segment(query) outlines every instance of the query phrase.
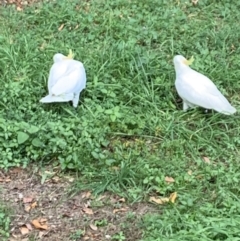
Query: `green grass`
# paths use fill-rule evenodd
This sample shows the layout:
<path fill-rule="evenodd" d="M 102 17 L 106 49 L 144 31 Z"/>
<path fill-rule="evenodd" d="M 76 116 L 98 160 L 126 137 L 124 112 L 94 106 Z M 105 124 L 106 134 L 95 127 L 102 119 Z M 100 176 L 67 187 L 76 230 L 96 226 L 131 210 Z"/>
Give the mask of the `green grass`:
<path fill-rule="evenodd" d="M 10 215 L 12 211 L 5 204 L 1 202 L 0 205 L 0 237 L 2 241 L 8 240 L 8 239 L 10 235 Z"/>
<path fill-rule="evenodd" d="M 141 225 L 144 231 L 142 241 L 161 240 L 227 240 L 231 241 L 240 240 L 239 174 L 240 123 L 239 114 L 232 116 L 226 116 L 213 112 L 206 114 L 199 108 L 184 113 L 174 86 L 175 75 L 172 60 L 174 54 L 181 54 L 187 57 L 194 55 L 196 59 L 192 67 L 209 76 L 235 107 L 239 110 L 240 96 L 240 53 L 239 40 L 240 36 L 239 13 L 240 2 L 228 0 L 200 0 L 196 6 L 189 1 L 161 0 L 111 0 L 71 1 L 64 0 L 26 8 L 24 12 L 17 12 L 11 7 L 1 9 L 0 26 L 0 88 L 1 94 L 0 107 L 0 168 L 22 165 L 26 166 L 31 162 L 60 164 L 63 170 L 73 169 L 79 179 L 76 189 L 91 188 L 97 193 L 107 190 L 115 192 L 134 202 L 148 199 L 150 195 L 161 195 L 166 196 L 175 191 L 179 194 L 176 204 L 160 207 L 159 214 L 145 216 Z M 81 96 L 81 103 L 75 111 L 69 103 L 43 105 L 38 102 L 47 92 L 47 80 L 54 53 L 59 52 L 67 54 L 69 48 L 74 50 L 76 58 L 84 63 L 87 73 L 87 87 Z M 175 183 L 168 185 L 164 180 L 165 176 L 174 177 Z M 203 162 L 203 157 L 207 157 L 212 161 L 210 165 Z M 63 23 L 64 27 L 61 31 L 57 30 Z M 192 176 L 188 175 L 188 170 L 192 170 Z"/>

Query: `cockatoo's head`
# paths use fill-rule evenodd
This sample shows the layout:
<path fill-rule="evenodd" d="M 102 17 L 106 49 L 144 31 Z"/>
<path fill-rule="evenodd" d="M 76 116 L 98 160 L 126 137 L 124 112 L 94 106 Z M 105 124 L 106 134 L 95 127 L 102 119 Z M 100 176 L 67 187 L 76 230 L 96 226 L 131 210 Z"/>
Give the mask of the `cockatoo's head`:
<path fill-rule="evenodd" d="M 74 55 L 71 49 L 70 48 L 68 56 L 66 56 L 60 53 L 55 54 L 53 58 L 54 63 L 64 60 L 69 59 L 73 59 Z"/>
<path fill-rule="evenodd" d="M 173 62 L 176 70 L 176 68 L 179 68 L 188 66 L 192 64 L 194 60 L 193 56 L 188 60 L 184 57 L 181 55 L 176 55 L 173 60 Z"/>
<path fill-rule="evenodd" d="M 62 54 L 58 53 L 54 55 L 53 59 L 54 63 L 59 62 L 65 59 L 67 57 Z"/>

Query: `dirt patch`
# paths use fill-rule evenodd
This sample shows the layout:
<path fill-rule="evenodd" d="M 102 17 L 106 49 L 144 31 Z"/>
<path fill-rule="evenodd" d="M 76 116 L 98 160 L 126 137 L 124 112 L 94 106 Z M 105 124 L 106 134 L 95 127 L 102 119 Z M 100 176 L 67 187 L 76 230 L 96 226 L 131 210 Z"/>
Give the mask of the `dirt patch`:
<path fill-rule="evenodd" d="M 90 240 L 120 240 L 135 241 L 140 239 L 142 232 L 139 225 L 141 217 L 146 213 L 156 211 L 152 205 L 140 203 L 129 205 L 125 199 L 109 193 L 105 193 L 95 198 L 90 191 L 81 192 L 73 197 L 69 197 L 69 192 L 71 185 L 72 177 L 60 176 L 57 171 L 42 173 L 38 171 L 32 171 L 37 168 L 32 167 L 28 169 L 14 168 L 6 173 L 0 173 L 1 189 L 0 198 L 13 212 L 11 216 L 11 236 L 10 241 L 22 240 L 26 241 L 35 240 L 51 241 Z"/>
<path fill-rule="evenodd" d="M 10 5 L 14 5 L 16 6 L 16 10 L 21 11 L 25 8 L 24 7 L 28 6 L 35 3 L 40 3 L 43 1 L 41 0 L 0 0 L 0 7 L 1 5 L 3 6 Z"/>

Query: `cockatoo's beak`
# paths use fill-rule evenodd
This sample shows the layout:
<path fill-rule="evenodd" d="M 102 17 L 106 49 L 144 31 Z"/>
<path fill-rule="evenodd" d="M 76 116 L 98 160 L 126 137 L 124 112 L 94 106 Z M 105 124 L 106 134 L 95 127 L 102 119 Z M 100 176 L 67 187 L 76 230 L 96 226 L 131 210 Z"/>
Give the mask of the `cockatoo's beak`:
<path fill-rule="evenodd" d="M 69 53 L 68 56 L 64 57 L 67 59 L 73 59 L 74 58 L 74 54 L 71 49 L 69 49 Z"/>
<path fill-rule="evenodd" d="M 186 59 L 182 62 L 185 62 L 183 63 L 189 66 L 194 62 L 194 57 L 193 56 L 188 60 Z"/>

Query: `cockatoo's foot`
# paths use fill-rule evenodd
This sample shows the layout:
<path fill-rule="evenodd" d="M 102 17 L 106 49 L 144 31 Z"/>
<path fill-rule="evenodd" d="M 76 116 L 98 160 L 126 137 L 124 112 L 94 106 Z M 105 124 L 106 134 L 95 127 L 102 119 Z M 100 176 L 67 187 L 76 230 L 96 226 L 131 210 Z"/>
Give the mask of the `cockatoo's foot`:
<path fill-rule="evenodd" d="M 75 109 L 78 105 L 80 94 L 74 94 L 73 101 L 72 99 L 73 104 L 73 106 Z"/>
<path fill-rule="evenodd" d="M 188 104 L 184 101 L 183 102 L 183 111 L 187 111 L 188 107 L 189 108 Z"/>

